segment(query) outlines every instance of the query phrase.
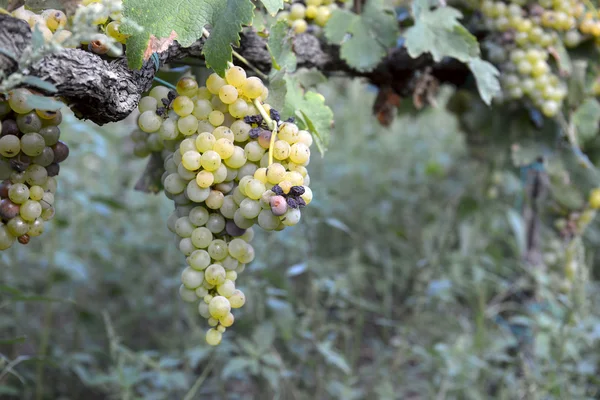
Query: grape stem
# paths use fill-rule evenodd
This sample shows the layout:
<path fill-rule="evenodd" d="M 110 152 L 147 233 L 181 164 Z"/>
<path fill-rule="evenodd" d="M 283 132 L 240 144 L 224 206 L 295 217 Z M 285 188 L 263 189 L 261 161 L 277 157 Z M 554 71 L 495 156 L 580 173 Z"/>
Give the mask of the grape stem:
<path fill-rule="evenodd" d="M 276 140 L 277 132 L 277 123 L 272 120 L 264 108 L 263 105 L 258 98 L 252 100 L 254 104 L 259 111 L 265 121 L 270 129 L 272 129 L 272 133 L 269 146 L 268 165 L 269 166 L 273 164 L 273 158 L 274 144 Z"/>
<path fill-rule="evenodd" d="M 232 48 L 232 54 L 255 73 L 264 81 L 268 81 L 269 80 L 268 76 L 261 71 L 253 65 L 245 58 L 240 54 L 234 50 Z M 204 27 L 202 32 L 204 37 L 208 38 L 210 36 L 210 32 L 205 28 Z M 228 64 L 234 65 L 228 61 Z"/>

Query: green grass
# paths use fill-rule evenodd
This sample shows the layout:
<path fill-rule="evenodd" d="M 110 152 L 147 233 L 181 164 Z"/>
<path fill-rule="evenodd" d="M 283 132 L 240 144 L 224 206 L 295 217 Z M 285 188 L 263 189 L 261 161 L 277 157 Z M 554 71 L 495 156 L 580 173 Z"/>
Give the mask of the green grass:
<path fill-rule="evenodd" d="M 67 117 L 62 131 L 72 150 L 59 179 L 57 219 L 40 239 L 1 254 L 0 339 L 23 338 L 17 342 L 0 344 L 0 397 L 10 399 L 180 399 L 562 399 L 598 398 L 600 386 L 597 376 L 600 321 L 596 281 L 589 279 L 581 291 L 561 292 L 562 270 L 528 272 L 519 257 L 519 241 L 509 217 L 518 195 L 518 171 L 503 170 L 500 183 L 491 182 L 492 167 L 470 161 L 456 119 L 441 107 L 398 118 L 389 129 L 381 128 L 370 113 L 374 95 L 358 82 L 321 87 L 337 118 L 327 157 L 314 156 L 309 169 L 315 200 L 305 209 L 299 226 L 276 234 L 256 234 L 256 259 L 237 280 L 248 297 L 246 306 L 236 313 L 236 322 L 216 351 L 205 344 L 203 319 L 178 298 L 179 274 L 185 264 L 164 224 L 172 206 L 164 196 L 145 195 L 131 190 L 145 163 L 132 159 L 125 139 L 132 123 L 98 128 Z M 526 363 L 514 349 L 519 337 L 508 329 L 518 322 L 528 325 L 534 340 L 533 354 Z M 535 286 L 539 294 L 538 307 L 531 312 L 515 295 Z M 492 187 L 500 196 L 490 197 Z"/>

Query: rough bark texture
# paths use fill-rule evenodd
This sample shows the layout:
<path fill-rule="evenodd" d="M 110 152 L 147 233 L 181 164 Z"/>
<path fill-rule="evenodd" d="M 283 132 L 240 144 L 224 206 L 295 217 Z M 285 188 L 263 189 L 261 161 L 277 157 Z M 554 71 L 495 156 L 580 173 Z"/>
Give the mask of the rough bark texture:
<path fill-rule="evenodd" d="M 148 60 L 139 71 L 129 70 L 124 58 L 111 60 L 80 49 L 65 49 L 43 59 L 24 72 L 52 83 L 58 88 L 58 93 L 81 118 L 90 120 L 98 124 L 120 121 L 129 115 L 136 107 L 143 93 L 150 88 L 155 74 L 155 64 Z M 339 57 L 339 47 L 325 44 L 311 34 L 301 34 L 294 38 L 293 46 L 298 62 L 298 67 L 317 68 L 326 74 L 343 72 L 349 76 L 365 77 L 375 85 L 391 87 L 401 95 L 410 95 L 418 78 L 418 72 L 431 66 L 431 74 L 441 81 L 460 83 L 469 75 L 468 71 L 462 64 L 452 61 L 436 64 L 426 55 L 413 60 L 403 48 L 393 49 L 375 70 L 369 73 L 360 73 L 352 69 Z M 19 58 L 27 48 L 31 40 L 31 31 L 26 23 L 6 15 L 0 15 L 0 49 L 6 49 Z M 264 38 L 252 32 L 242 34 L 239 52 L 250 62 L 263 72 L 271 70 L 271 58 Z M 205 39 L 201 39 L 189 48 L 183 48 L 176 42 L 165 52 L 160 54 L 160 66 L 187 57 L 200 57 Z M 0 53 L 0 71 L 12 73 L 18 65 L 12 60 Z"/>

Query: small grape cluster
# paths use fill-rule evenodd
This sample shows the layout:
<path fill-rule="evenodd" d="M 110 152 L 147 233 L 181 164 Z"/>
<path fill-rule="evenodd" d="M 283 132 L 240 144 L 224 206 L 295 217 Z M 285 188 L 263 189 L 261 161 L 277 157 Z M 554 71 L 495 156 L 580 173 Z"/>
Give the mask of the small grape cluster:
<path fill-rule="evenodd" d="M 324 27 L 331 16 L 333 11 L 339 7 L 334 0 L 307 0 L 304 2 L 295 2 L 290 5 L 288 9 L 282 11 L 277 14 L 277 20 L 286 20 L 296 34 L 303 33 L 307 31 L 309 24 L 314 24 L 320 27 Z"/>
<path fill-rule="evenodd" d="M 243 306 L 246 297 L 235 285 L 237 277 L 255 257 L 254 249 L 250 243 L 254 235 L 252 227 L 256 224 L 266 230 L 280 230 L 299 223 L 300 209 L 311 202 L 312 198 L 306 166 L 310 160 L 311 133 L 298 128 L 292 121 L 281 121 L 278 112 L 262 102 L 267 99 L 268 90 L 258 77 L 247 77 L 243 68 L 232 66 L 225 72 L 225 79 L 214 73 L 209 76 L 205 86 L 199 87 L 194 78 L 184 77 L 177 84 L 177 94 L 162 85 L 154 88 L 140 102 L 139 129 L 134 132 L 137 153 L 142 155 L 159 149 L 158 141 L 162 140 L 165 172 L 162 181 L 167 197 L 175 202 L 175 210 L 168 220 L 168 228 L 175 234 L 177 247 L 186 257 L 187 266 L 182 273 L 181 297 L 188 302 L 198 302 L 198 311 L 211 326 L 206 335 L 207 342 L 212 345 L 220 344 L 223 332 L 235 322 L 231 310 Z"/>
<path fill-rule="evenodd" d="M 26 103 L 31 93 L 28 89 L 16 89 L 8 93 L 8 98 L 3 100 L 0 94 L 0 177 L 1 181 L 0 186 L 0 250 L 7 250 L 16 241 L 22 244 L 28 244 L 31 237 L 38 237 L 44 232 L 44 223 L 54 218 L 54 197 L 57 187 L 56 177 L 59 173 L 59 164 L 69 156 L 69 147 L 60 140 L 60 130 L 58 126 L 63 118 L 60 111 L 53 112 L 34 109 Z"/>
<path fill-rule="evenodd" d="M 120 32 L 122 16 L 122 0 L 113 0 L 110 4 L 110 9 L 100 0 L 82 0 L 79 6 L 79 13 L 74 16 L 86 19 L 91 16 L 91 20 L 86 21 L 86 25 L 95 27 L 96 33 L 89 38 L 74 42 L 70 40 L 73 35 L 71 28 L 71 20 L 63 11 L 55 9 L 44 10 L 40 15 L 21 7 L 11 13 L 14 17 L 28 22 L 32 30 L 36 29 L 41 32 L 46 42 L 53 42 L 64 47 L 81 47 L 97 54 L 109 57 L 120 57 L 123 53 L 123 46 L 128 36 Z"/>
<path fill-rule="evenodd" d="M 563 101 L 567 94 L 567 85 L 557 74 L 553 73 L 549 59 L 550 49 L 560 37 L 567 46 L 576 46 L 584 39 L 577 30 L 579 20 L 586 21 L 584 14 L 585 8 L 579 0 L 546 0 L 528 4 L 521 0 L 514 0 L 509 3 L 487 0 L 482 3 L 481 10 L 486 19 L 486 24 L 489 29 L 500 33 L 501 49 L 490 53 L 489 57 L 492 62 L 499 64 L 503 72 L 502 83 L 506 97 L 514 100 L 528 98 L 546 117 L 553 117 L 560 111 Z"/>

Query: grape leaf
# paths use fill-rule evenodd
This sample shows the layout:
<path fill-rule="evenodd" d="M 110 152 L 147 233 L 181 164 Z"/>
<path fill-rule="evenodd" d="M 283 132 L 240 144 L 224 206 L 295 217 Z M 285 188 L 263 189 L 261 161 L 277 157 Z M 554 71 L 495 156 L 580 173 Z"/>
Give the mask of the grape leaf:
<path fill-rule="evenodd" d="M 122 29 L 123 33 L 131 35 L 127 40 L 127 57 L 130 68 L 138 69 L 142 67 L 144 53 L 148 46 L 152 34 L 158 39 L 168 38 L 174 31 L 177 35 L 177 40 L 182 46 L 186 47 L 192 44 L 202 36 L 203 28 L 209 24 L 213 27 L 210 37 L 205 43 L 203 51 L 207 65 L 211 66 L 217 73 L 223 75 L 228 63 L 232 58 L 231 44 L 239 45 L 239 33 L 244 25 L 249 25 L 252 21 L 254 5 L 248 0 L 211 0 L 195 1 L 173 0 L 166 7 L 163 0 L 129 0 L 124 2 L 123 14 L 125 19 Z M 140 33 L 139 27 L 145 28 Z"/>
<path fill-rule="evenodd" d="M 451 6 L 439 7 L 431 11 L 428 0 L 415 0 L 413 4 L 413 12 L 415 24 L 405 32 L 405 45 L 410 56 L 415 58 L 424 53 L 430 52 L 436 62 L 441 61 L 443 57 L 448 56 L 466 62 L 473 57 L 479 56 L 480 52 L 477 40 L 466 28 L 459 23 L 458 19 L 462 17 L 462 13 Z"/>
<path fill-rule="evenodd" d="M 579 106 L 573 115 L 573 120 L 576 130 L 578 138 L 583 142 L 593 139 L 598 134 L 598 126 L 600 122 L 600 104 L 595 98 L 588 98 Z"/>
<path fill-rule="evenodd" d="M 283 68 L 292 73 L 296 69 L 297 61 L 296 57 L 292 49 L 291 38 L 291 32 L 286 21 L 279 21 L 271 27 L 268 42 L 268 48 L 270 52 L 272 60 L 273 68 L 280 70 Z"/>
<path fill-rule="evenodd" d="M 325 36 L 332 43 L 341 45 L 341 57 L 352 67 L 360 71 L 371 71 L 387 53 L 388 48 L 395 46 L 398 35 L 396 17 L 385 8 L 382 0 L 370 0 L 365 5 L 364 12 L 360 15 L 341 9 L 335 10 L 325 27 Z"/>
<path fill-rule="evenodd" d="M 501 94 L 501 87 L 498 78 L 500 72 L 490 63 L 479 58 L 473 58 L 467 63 L 476 80 L 479 93 L 483 101 L 488 105 L 490 105 L 493 98 Z"/>
<path fill-rule="evenodd" d="M 261 0 L 262 3 L 270 14 L 274 16 L 277 12 L 278 11 L 283 8 L 283 0 Z"/>

